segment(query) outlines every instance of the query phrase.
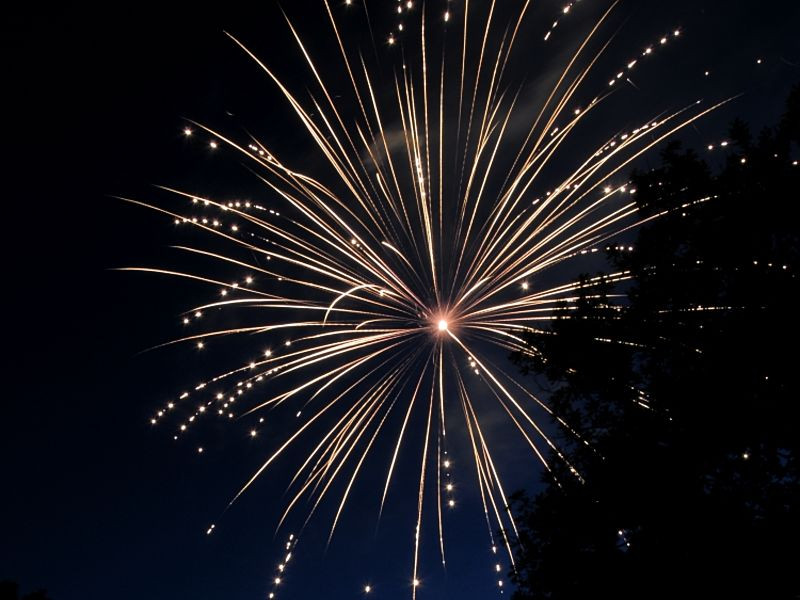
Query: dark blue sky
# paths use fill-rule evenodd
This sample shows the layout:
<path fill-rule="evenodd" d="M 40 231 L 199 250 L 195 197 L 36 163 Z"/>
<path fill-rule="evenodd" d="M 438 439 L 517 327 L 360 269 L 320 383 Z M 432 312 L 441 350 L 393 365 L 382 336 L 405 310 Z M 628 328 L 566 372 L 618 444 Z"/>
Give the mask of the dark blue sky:
<path fill-rule="evenodd" d="M 168 246 L 185 239 L 158 217 L 110 198 L 115 194 L 151 200 L 154 184 L 174 185 L 192 192 L 270 198 L 238 163 L 189 144 L 180 136 L 184 116 L 238 132 L 246 127 L 311 169 L 316 163 L 276 91 L 222 32 L 231 31 L 302 89 L 304 74 L 275 4 L 241 10 L 229 4 L 174 15 L 139 7 L 13 13 L 4 18 L 2 45 L 5 114 L 3 138 L 5 371 L 0 430 L 0 577 L 19 580 L 24 590 L 46 587 L 55 600 L 148 599 L 186 598 L 244 600 L 265 598 L 288 531 L 273 538 L 287 476 L 299 455 L 290 455 L 221 518 L 221 510 L 278 439 L 279 431 L 268 430 L 253 441 L 237 429 L 206 430 L 202 443 L 208 450 L 199 458 L 193 442 L 176 446 L 167 431 L 149 428 L 148 416 L 187 383 L 216 370 L 211 358 L 174 348 L 141 354 L 141 350 L 181 334 L 176 315 L 198 301 L 198 288 L 173 280 L 109 271 L 115 266 L 182 264 Z M 799 11 L 795 2 L 622 1 L 605 32 L 618 32 L 587 88 L 594 93 L 619 66 L 665 32 L 679 26 L 684 35 L 613 98 L 604 113 L 579 139 L 594 144 L 638 120 L 703 99 L 712 103 L 743 91 L 745 96 L 678 136 L 699 148 L 725 138 L 726 124 L 737 114 L 758 125 L 775 121 L 790 86 L 800 80 Z M 383 471 L 366 472 L 329 550 L 324 552 L 329 512 L 308 529 L 297 548 L 281 598 L 360 598 L 363 584 L 372 583 L 377 599 L 408 598 L 414 503 L 413 491 L 394 489 L 378 533 L 375 521 Z M 454 472 L 462 492 L 457 510 L 447 517 L 449 564 L 445 573 L 437 563 L 435 535 L 423 538 L 423 598 L 497 598 L 492 559 L 468 461 Z M 537 2 L 521 43 L 530 81 L 545 81 L 605 2 L 582 0 L 546 46 L 540 38 L 562 3 Z M 489 425 L 510 488 L 536 489 L 540 474 L 534 459 Z M 312 1 L 283 3 L 308 38 L 329 40 L 320 4 Z M 394 22 L 389 3 L 371 14 L 379 40 Z M 412 451 L 399 479 L 417 465 L 418 452 Z M 525 89 L 530 103 L 538 98 L 535 84 Z M 214 536 L 204 535 L 210 522 L 218 523 Z M 392 52 L 381 45 L 379 52 L 389 62 Z M 456 442 L 451 454 L 466 457 Z"/>

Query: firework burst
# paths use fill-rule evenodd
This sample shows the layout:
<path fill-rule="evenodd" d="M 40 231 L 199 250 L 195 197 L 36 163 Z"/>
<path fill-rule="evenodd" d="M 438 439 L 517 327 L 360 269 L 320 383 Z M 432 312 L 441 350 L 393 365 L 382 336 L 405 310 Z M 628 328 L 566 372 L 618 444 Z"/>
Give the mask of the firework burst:
<path fill-rule="evenodd" d="M 302 446 L 305 457 L 291 478 L 289 500 L 280 524 L 296 514 L 301 499 L 311 500 L 305 524 L 325 499 L 336 506 L 328 537 L 332 537 L 365 463 L 383 469 L 375 512 L 382 513 L 399 461 L 415 461 L 418 475 L 410 502 L 416 514 L 410 578 L 413 597 L 419 586 L 421 530 L 429 525 L 437 530 L 440 561 L 447 560 L 443 512 L 457 505 L 447 436 L 451 420 L 459 419 L 472 455 L 458 460 L 472 463 L 493 553 L 504 546 L 513 565 L 509 539 L 515 531 L 498 462 L 494 458 L 474 396 L 487 397 L 546 470 L 552 458 L 568 462 L 539 420 L 548 414 L 577 436 L 536 394 L 492 362 L 492 352 L 526 351 L 522 336 L 577 298 L 577 284 L 542 285 L 544 271 L 593 253 L 609 239 L 641 223 L 629 185 L 608 183 L 641 154 L 712 109 L 691 105 L 620 132 L 578 156 L 562 152 L 580 127 L 610 95 L 607 89 L 580 104 L 584 83 L 608 43 L 597 40 L 612 7 L 593 24 L 534 112 L 522 98 L 523 82 L 513 80 L 514 51 L 531 2 L 522 2 L 506 23 L 496 2 L 450 4 L 435 14 L 409 2 L 397 3 L 398 21 L 385 39 L 395 55 L 394 74 L 388 77 L 347 44 L 337 10 L 326 1 L 321 11 L 330 24 L 349 100 L 332 91 L 319 65 L 293 23 L 286 21 L 309 75 L 310 98 L 295 91 L 241 42 L 231 38 L 260 66 L 289 104 L 322 163 L 314 173 L 300 172 L 257 138 L 239 140 L 195 122 L 185 127 L 185 136 L 205 136 L 211 149 L 229 147 L 244 156 L 280 209 L 250 201 L 226 202 L 169 189 L 187 208 L 169 209 L 139 202 L 215 239 L 208 247 L 180 246 L 183 250 L 241 273 L 235 281 L 177 270 L 134 269 L 193 279 L 209 285 L 219 296 L 187 311 L 183 322 L 189 326 L 209 312 L 232 311 L 242 315 L 236 326 L 201 331 L 174 341 L 204 347 L 220 337 L 241 336 L 242 344 L 251 344 L 255 334 L 281 338 L 281 349 L 263 350 L 242 366 L 217 374 L 155 412 L 153 425 L 179 413 L 176 438 L 206 416 L 246 422 L 252 436 L 278 406 L 296 413 L 296 423 L 233 499 L 248 490 L 289 447 Z M 609 89 L 654 51 L 649 45 L 609 80 Z M 292 533 L 274 581 L 273 598 L 298 538 Z M 563 174 L 547 192 L 541 182 L 554 163 Z M 681 34 L 675 30 L 656 38 L 660 48 Z M 388 455 L 374 451 L 386 437 L 391 441 Z M 577 2 L 572 2 L 558 16 L 563 20 Z M 543 36 L 550 40 L 557 22 Z M 492 562 L 496 578 L 502 565 Z M 350 102 L 356 115 L 342 108 Z"/>

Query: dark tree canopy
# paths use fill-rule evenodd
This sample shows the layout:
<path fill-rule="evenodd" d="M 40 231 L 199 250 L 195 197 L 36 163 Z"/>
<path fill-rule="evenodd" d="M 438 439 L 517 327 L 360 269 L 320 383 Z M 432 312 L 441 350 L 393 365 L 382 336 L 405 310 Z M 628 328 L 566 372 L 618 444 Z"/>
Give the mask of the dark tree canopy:
<path fill-rule="evenodd" d="M 0 581 L 0 600 L 50 600 L 50 598 L 44 590 L 38 590 L 19 597 L 19 585 L 13 581 Z"/>
<path fill-rule="evenodd" d="M 660 215 L 641 229 L 633 245 L 612 244 L 607 250 L 613 273 L 630 272 L 631 280 L 619 281 L 612 275 L 582 278 L 580 300 L 564 306 L 548 332 L 528 335 L 529 351 L 513 357 L 522 370 L 534 374 L 551 388 L 554 408 L 576 432 L 561 431 L 562 445 L 583 481 L 572 475 L 564 461 L 552 460 L 556 481 L 548 477 L 545 490 L 533 499 L 518 493 L 512 500 L 521 526 L 515 599 L 618 598 L 800 598 L 800 462 L 800 352 L 800 221 L 800 165 L 800 91 L 798 87 L 789 98 L 786 114 L 777 126 L 754 137 L 744 122 L 734 122 L 729 136 L 733 147 L 725 166 L 715 172 L 692 151 L 673 143 L 663 151 L 661 167 L 632 175 L 637 202 L 644 215 Z"/>

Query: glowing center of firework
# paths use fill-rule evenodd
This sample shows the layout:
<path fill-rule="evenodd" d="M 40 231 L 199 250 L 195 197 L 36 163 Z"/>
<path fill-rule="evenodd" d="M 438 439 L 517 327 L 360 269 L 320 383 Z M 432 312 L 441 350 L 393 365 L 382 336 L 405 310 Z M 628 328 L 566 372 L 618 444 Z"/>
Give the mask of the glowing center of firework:
<path fill-rule="evenodd" d="M 438 321 L 438 330 L 442 332 L 446 331 L 448 328 L 448 323 L 446 320 L 442 319 Z"/>

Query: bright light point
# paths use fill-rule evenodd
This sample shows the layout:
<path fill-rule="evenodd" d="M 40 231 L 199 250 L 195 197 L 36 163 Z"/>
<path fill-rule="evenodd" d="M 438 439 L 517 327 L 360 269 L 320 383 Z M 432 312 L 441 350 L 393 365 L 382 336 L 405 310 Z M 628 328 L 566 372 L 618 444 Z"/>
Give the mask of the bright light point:
<path fill-rule="evenodd" d="M 371 587 L 370 585 L 366 585 L 364 589 L 365 594 L 366 593 L 370 593 L 371 591 Z"/>
<path fill-rule="evenodd" d="M 449 500 L 448 504 L 451 508 L 455 506 L 455 501 L 451 499 L 452 500 Z"/>
<path fill-rule="evenodd" d="M 218 145 L 216 141 L 211 141 L 209 144 L 209 145 L 211 149 L 215 149 L 219 146 Z"/>
<path fill-rule="evenodd" d="M 498 572 L 502 571 L 501 570 L 501 566 L 500 564 L 496 564 L 495 566 L 495 570 Z"/>
<path fill-rule="evenodd" d="M 281 579 L 278 577 L 279 578 L 275 578 L 274 582 L 277 586 L 278 585 L 281 583 Z"/>
<path fill-rule="evenodd" d="M 273 353 L 269 350 L 266 350 L 264 353 L 264 354 L 266 357 L 270 357 L 272 354 Z"/>
<path fill-rule="evenodd" d="M 196 318 L 200 318 L 202 316 L 202 312 L 198 311 L 196 311 L 194 315 Z"/>
<path fill-rule="evenodd" d="M 523 282 L 522 285 L 522 289 L 524 290 L 528 290 L 529 286 L 530 285 L 526 282 Z"/>
<path fill-rule="evenodd" d="M 251 437 L 255 437 L 257 434 L 258 433 L 254 430 L 250 430 L 252 431 L 250 433 Z"/>
<path fill-rule="evenodd" d="M 446 487 L 447 491 L 452 491 L 453 487 L 453 485 L 448 483 Z"/>
<path fill-rule="evenodd" d="M 418 579 L 414 579 L 413 581 L 413 585 L 414 587 L 418 587 L 420 583 Z"/>
<path fill-rule="evenodd" d="M 745 460 L 749 459 L 749 453 L 745 452 L 744 454 L 743 452 L 742 458 Z"/>
<path fill-rule="evenodd" d="M 198 453 L 203 453 L 203 451 L 204 451 L 202 447 L 198 447 L 198 450 L 197 448 Z"/>
<path fill-rule="evenodd" d="M 188 137 L 191 135 L 192 135 L 192 130 L 188 127 L 184 127 L 183 132 L 183 136 L 184 134 L 187 138 Z"/>
<path fill-rule="evenodd" d="M 445 468 L 449 468 L 451 463 L 450 462 L 449 460 L 445 460 L 443 464 L 443 465 Z"/>
<path fill-rule="evenodd" d="M 447 321 L 442 319 L 438 323 L 438 327 L 439 331 L 446 331 L 448 328 L 448 323 Z"/>
<path fill-rule="evenodd" d="M 197 344 L 197 348 L 199 349 L 203 349 L 204 347 L 204 346 L 203 342 L 198 342 Z"/>

